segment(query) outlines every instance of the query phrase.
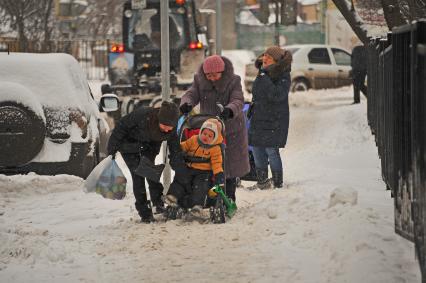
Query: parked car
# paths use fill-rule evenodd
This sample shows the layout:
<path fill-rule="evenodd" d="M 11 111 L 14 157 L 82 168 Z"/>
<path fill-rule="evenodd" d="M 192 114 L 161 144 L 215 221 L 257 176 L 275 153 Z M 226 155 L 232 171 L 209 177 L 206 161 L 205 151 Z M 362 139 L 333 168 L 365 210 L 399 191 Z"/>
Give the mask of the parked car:
<path fill-rule="evenodd" d="M 315 44 L 307 44 L 303 45 L 295 45 L 283 46 L 293 54 L 293 59 L 291 75 L 292 80 L 291 91 L 303 91 L 311 88 L 315 89 L 332 88 L 337 88 L 343 86 L 350 85 L 352 82 L 350 75 L 351 67 L 351 56 L 349 52 L 339 47 L 327 45 Z M 247 91 L 251 92 L 251 88 L 258 71 L 255 67 L 254 61 L 246 66 L 245 86 Z"/>
<path fill-rule="evenodd" d="M 53 175 L 58 174 L 71 174 L 85 178 L 100 160 L 106 156 L 106 145 L 110 132 L 107 124 L 100 114 L 99 107 L 92 95 L 85 75 L 78 63 L 72 56 L 65 54 L 48 54 L 0 53 L 0 173 L 9 174 L 35 172 L 39 174 Z M 113 94 L 101 99 L 101 110 L 112 111 L 118 109 L 118 99 Z"/>

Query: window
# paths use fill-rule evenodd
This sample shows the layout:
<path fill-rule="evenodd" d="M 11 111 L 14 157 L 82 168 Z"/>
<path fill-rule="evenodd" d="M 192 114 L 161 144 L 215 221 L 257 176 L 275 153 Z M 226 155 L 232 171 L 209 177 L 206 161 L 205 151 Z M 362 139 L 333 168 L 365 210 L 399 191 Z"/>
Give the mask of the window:
<path fill-rule="evenodd" d="M 308 56 L 309 62 L 312 64 L 331 64 L 331 61 L 328 52 L 329 51 L 325 48 L 314 48 L 309 52 Z"/>
<path fill-rule="evenodd" d="M 146 50 L 157 49 L 161 48 L 161 34 L 160 13 L 155 9 L 142 9 L 132 14 L 132 16 L 129 21 L 129 34 L 128 41 L 132 49 Z M 183 14 L 178 11 L 169 11 L 169 34 L 170 48 L 174 49 L 185 46 L 185 41 L 183 27 L 185 14 Z"/>
<path fill-rule="evenodd" d="M 351 56 L 346 52 L 340 49 L 332 48 L 332 52 L 334 56 L 337 65 L 351 66 Z"/>

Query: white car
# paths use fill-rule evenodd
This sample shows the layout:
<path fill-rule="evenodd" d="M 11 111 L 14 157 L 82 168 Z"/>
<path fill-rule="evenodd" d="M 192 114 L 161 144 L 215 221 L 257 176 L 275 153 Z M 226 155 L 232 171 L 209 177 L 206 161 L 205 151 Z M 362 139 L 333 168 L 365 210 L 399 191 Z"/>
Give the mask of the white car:
<path fill-rule="evenodd" d="M 35 172 L 39 174 L 53 175 L 58 174 L 69 174 L 86 177 L 92 169 L 106 154 L 106 143 L 109 136 L 109 127 L 100 114 L 98 105 L 94 100 L 84 73 L 77 62 L 72 56 L 65 54 L 50 54 L 0 53 L 0 173 L 9 174 Z M 110 96 L 101 99 L 101 110 L 112 111 L 118 109 L 118 98 Z"/>
<path fill-rule="evenodd" d="M 351 57 L 350 52 L 342 48 L 336 46 L 317 44 L 304 44 L 302 45 L 294 45 L 284 46 L 283 48 L 288 49 L 293 55 L 293 59 L 291 75 L 292 82 L 291 91 L 302 91 L 311 88 L 315 89 L 332 88 L 336 88 L 352 84 L 350 75 L 351 67 Z M 251 87 L 253 82 L 256 77 L 258 71 L 254 66 L 254 62 L 246 66 L 246 76 L 245 85 L 247 90 L 251 92 Z"/>

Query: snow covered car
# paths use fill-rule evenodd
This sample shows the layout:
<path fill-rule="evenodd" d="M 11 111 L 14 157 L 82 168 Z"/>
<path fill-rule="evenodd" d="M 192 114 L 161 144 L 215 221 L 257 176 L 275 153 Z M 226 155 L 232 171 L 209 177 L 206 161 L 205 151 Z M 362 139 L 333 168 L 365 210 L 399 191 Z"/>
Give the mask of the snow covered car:
<path fill-rule="evenodd" d="M 106 145 L 109 134 L 109 127 L 100 114 L 98 105 L 94 100 L 84 73 L 77 62 L 72 56 L 65 54 L 48 54 L 0 53 L 0 173 L 9 174 L 35 172 L 42 175 L 71 174 L 85 178 L 99 161 L 106 156 Z M 101 111 L 112 111 L 116 110 L 118 103 L 117 97 L 107 96 L 101 100 Z"/>
<path fill-rule="evenodd" d="M 349 52 L 339 47 L 320 44 L 306 44 L 302 45 L 295 45 L 283 46 L 293 54 L 293 59 L 291 75 L 292 82 L 291 91 L 303 91 L 311 88 L 315 89 L 336 88 L 352 84 L 350 75 L 351 67 L 351 56 Z M 245 86 L 247 91 L 251 92 L 251 88 L 258 71 L 255 67 L 254 61 L 246 66 Z"/>

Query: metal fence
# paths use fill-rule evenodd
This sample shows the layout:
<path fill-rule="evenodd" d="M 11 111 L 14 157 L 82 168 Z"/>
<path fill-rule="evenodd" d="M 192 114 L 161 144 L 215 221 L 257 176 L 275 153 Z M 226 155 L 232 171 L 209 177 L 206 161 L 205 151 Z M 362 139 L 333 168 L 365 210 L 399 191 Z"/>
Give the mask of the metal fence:
<path fill-rule="evenodd" d="M 368 56 L 369 61 L 368 72 L 368 121 L 375 138 L 381 160 L 383 178 L 394 199 L 395 215 L 395 231 L 402 236 L 414 242 L 422 274 L 423 282 L 426 282 L 426 119 L 426 21 L 420 21 L 393 29 L 387 39 L 372 39 L 369 45 Z"/>
<path fill-rule="evenodd" d="M 0 38 L 0 51 L 5 52 L 17 52 L 40 53 L 65 53 L 70 54 L 78 60 L 81 66 L 86 73 L 89 80 L 106 80 L 108 73 L 108 49 L 110 45 L 109 40 L 55 40 L 44 42 L 36 41 L 30 41 L 23 44 L 15 39 Z"/>

